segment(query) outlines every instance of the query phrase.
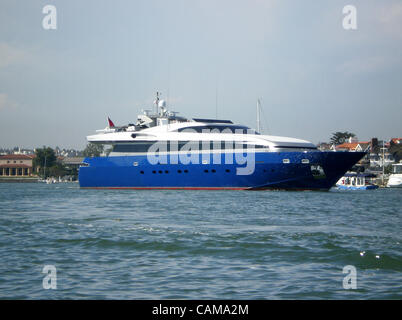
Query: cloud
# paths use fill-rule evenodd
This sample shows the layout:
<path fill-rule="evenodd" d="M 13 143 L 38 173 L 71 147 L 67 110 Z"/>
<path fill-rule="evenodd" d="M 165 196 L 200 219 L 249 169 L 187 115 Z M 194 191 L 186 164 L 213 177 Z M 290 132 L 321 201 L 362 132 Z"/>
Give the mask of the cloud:
<path fill-rule="evenodd" d="M 344 62 L 338 66 L 337 71 L 344 74 L 350 75 L 354 75 L 364 73 L 371 73 L 384 71 L 388 69 L 393 65 L 394 61 L 390 58 L 383 57 L 379 56 L 372 56 L 370 57 L 358 58 Z"/>
<path fill-rule="evenodd" d="M 382 30 L 391 36 L 397 38 L 402 39 L 402 3 L 393 3 L 387 6 L 382 7 L 378 14 L 377 19 L 379 25 Z"/>
<path fill-rule="evenodd" d="M 3 68 L 13 64 L 18 63 L 25 60 L 26 58 L 26 53 L 20 49 L 19 49 L 4 42 L 0 42 L 0 68 Z"/>
<path fill-rule="evenodd" d="M 277 22 L 276 12 L 281 3 L 279 0 L 250 0 L 246 1 L 238 0 L 223 0 L 219 1 L 203 0 L 195 2 L 191 5 L 196 8 L 197 15 L 203 16 L 203 29 L 212 28 L 214 36 L 218 38 L 220 42 L 227 43 L 231 41 L 236 42 L 240 39 L 244 41 L 263 41 L 268 37 L 275 35 L 275 26 Z"/>
<path fill-rule="evenodd" d="M 334 35 L 331 39 L 333 42 L 333 49 L 336 50 L 338 55 L 344 58 L 344 61 L 339 61 L 336 71 L 346 75 L 372 75 L 376 73 L 389 72 L 395 72 L 402 67 L 402 61 L 400 53 L 402 42 L 402 3 L 392 0 L 384 2 L 366 2 L 357 4 L 357 10 L 358 28 L 354 31 L 349 31 L 343 30 Z"/>
<path fill-rule="evenodd" d="M 7 94 L 3 93 L 0 93 L 0 111 L 2 110 L 9 109 L 13 109 L 17 107 L 17 103 L 13 101 L 9 98 Z"/>

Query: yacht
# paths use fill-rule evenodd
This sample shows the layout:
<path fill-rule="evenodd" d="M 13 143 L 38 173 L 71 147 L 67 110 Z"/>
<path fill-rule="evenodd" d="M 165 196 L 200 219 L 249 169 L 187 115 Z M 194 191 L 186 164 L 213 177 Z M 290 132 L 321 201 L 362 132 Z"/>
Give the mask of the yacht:
<path fill-rule="evenodd" d="M 387 187 L 394 188 L 402 188 L 402 161 L 398 162 L 400 163 L 394 164 L 392 165 L 393 169 L 393 171 L 389 178 L 387 185 Z"/>
<path fill-rule="evenodd" d="M 109 119 L 109 125 L 95 134 L 87 137 L 88 142 L 112 146 L 107 156 L 85 158 L 79 170 L 79 182 L 81 188 L 134 189 L 199 189 L 216 190 L 220 189 L 243 190 L 276 189 L 305 190 L 328 190 L 358 161 L 364 156 L 365 152 L 347 152 L 321 151 L 311 142 L 299 139 L 261 134 L 255 130 L 228 120 L 195 118 L 187 119 L 167 110 L 165 101 L 161 100 L 158 93 L 152 110 L 146 110 L 138 118 L 136 122 L 123 126 L 117 126 Z"/>

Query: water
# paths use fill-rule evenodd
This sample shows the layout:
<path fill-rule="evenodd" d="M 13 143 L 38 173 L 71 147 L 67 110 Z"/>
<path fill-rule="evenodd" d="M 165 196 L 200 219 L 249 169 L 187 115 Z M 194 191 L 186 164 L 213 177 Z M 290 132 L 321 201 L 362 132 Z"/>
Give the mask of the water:
<path fill-rule="evenodd" d="M 0 183 L 0 298 L 17 299 L 402 299 L 402 212 L 401 208 L 402 190 L 383 189 L 371 191 L 292 192 L 278 191 L 143 191 L 121 190 L 82 190 L 75 184 L 16 184 Z M 42 283 L 45 274 L 41 271 L 45 265 L 55 265 L 57 272 L 57 289 L 44 290 Z M 357 269 L 357 289 L 344 290 L 342 268 L 351 264 Z"/>

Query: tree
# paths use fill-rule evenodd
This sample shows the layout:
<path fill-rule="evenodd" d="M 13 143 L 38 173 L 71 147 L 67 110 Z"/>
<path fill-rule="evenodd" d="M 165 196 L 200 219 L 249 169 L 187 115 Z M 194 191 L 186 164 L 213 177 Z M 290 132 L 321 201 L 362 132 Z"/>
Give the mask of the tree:
<path fill-rule="evenodd" d="M 53 166 L 56 162 L 57 158 L 55 153 L 53 149 L 49 147 L 45 147 L 36 149 L 35 153 L 35 157 L 33 161 L 33 165 L 40 168 L 41 173 L 46 176 L 45 168 L 49 168 Z"/>
<path fill-rule="evenodd" d="M 372 138 L 371 143 L 371 153 L 373 153 L 378 154 L 380 151 L 380 147 L 378 141 L 378 139 L 376 138 Z"/>
<path fill-rule="evenodd" d="M 70 173 L 71 170 L 69 170 L 62 164 L 58 162 L 57 161 L 54 165 L 49 168 L 48 168 L 47 172 L 46 172 L 48 176 L 58 177 L 62 177 Z"/>
<path fill-rule="evenodd" d="M 83 152 L 83 155 L 86 157 L 99 157 L 103 151 L 104 147 L 104 145 L 100 144 L 88 143 L 86 147 Z"/>
<path fill-rule="evenodd" d="M 338 145 L 340 144 L 345 143 L 346 140 L 351 137 L 355 137 L 357 136 L 353 133 L 349 132 L 345 131 L 347 132 L 337 132 L 333 133 L 331 138 L 330 141 L 333 144 Z"/>

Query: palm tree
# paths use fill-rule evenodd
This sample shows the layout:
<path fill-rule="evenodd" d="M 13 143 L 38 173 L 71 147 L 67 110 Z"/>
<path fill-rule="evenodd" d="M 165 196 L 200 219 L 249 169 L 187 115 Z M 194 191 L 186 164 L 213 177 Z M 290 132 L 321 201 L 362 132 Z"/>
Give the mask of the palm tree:
<path fill-rule="evenodd" d="M 346 132 L 337 132 L 333 133 L 331 138 L 330 141 L 333 144 L 338 145 L 344 143 L 345 143 L 346 140 L 351 137 L 355 137 L 357 136 L 353 133 L 345 131 Z"/>
<path fill-rule="evenodd" d="M 53 149 L 49 147 L 45 147 L 36 149 L 35 154 L 36 155 L 34 159 L 33 163 L 35 167 L 39 167 L 41 170 L 43 175 L 46 176 L 46 168 L 48 167 L 52 167 L 56 162 L 57 158 Z"/>

